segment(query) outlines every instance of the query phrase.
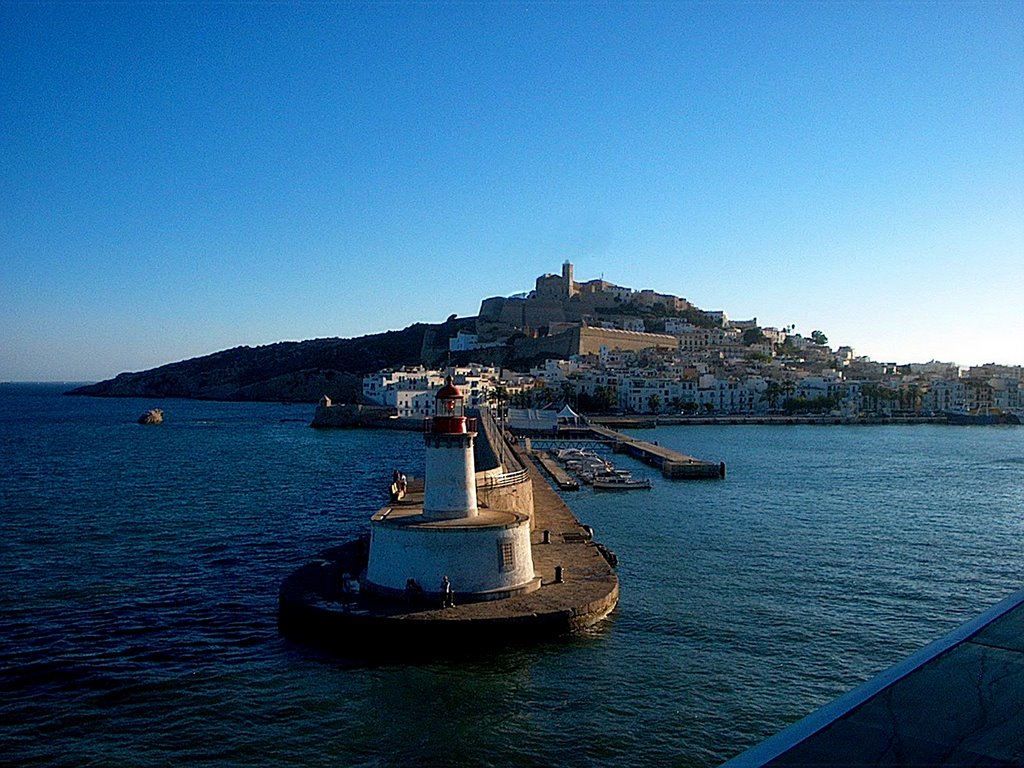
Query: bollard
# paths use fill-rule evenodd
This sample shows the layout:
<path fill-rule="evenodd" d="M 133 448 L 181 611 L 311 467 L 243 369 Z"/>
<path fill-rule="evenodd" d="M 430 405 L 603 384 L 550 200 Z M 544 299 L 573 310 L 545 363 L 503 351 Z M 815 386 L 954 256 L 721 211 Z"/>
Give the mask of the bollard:
<path fill-rule="evenodd" d="M 543 536 L 542 543 L 545 544 L 549 544 L 550 542 L 550 531 L 548 530 L 544 530 L 543 532 Z"/>
<path fill-rule="evenodd" d="M 561 565 L 555 567 L 555 575 L 554 582 L 559 584 L 564 583 L 563 574 L 563 569 Z"/>

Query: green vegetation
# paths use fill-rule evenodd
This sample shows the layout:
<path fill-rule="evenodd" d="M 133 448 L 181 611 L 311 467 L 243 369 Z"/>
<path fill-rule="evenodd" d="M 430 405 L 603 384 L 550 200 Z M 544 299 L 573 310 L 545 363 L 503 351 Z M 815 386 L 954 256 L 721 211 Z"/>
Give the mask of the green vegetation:
<path fill-rule="evenodd" d="M 744 331 L 742 335 L 742 343 L 747 346 L 750 346 L 767 341 L 767 338 L 760 327 L 754 327 Z"/>
<path fill-rule="evenodd" d="M 577 401 L 578 406 L 581 412 L 588 413 L 606 413 L 616 408 L 617 404 L 617 400 L 614 390 L 601 386 L 597 386 L 593 395 L 581 392 L 578 396 Z"/>
<path fill-rule="evenodd" d="M 801 356 L 801 352 L 793 343 L 790 338 L 787 338 L 783 343 L 776 345 L 775 350 L 777 355 L 781 357 L 786 357 L 795 358 Z"/>

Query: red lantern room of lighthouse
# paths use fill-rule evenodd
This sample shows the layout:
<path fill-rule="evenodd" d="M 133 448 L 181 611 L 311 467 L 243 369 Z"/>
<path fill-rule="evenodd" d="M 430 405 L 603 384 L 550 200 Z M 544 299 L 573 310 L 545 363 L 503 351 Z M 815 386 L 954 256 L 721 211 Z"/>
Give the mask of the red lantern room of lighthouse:
<path fill-rule="evenodd" d="M 473 449 L 477 421 L 464 415 L 464 398 L 449 376 L 435 398 L 435 416 L 427 422 L 425 437 L 426 448 L 425 465 L 424 517 L 430 519 L 449 519 L 474 517 L 478 514 Z"/>
<path fill-rule="evenodd" d="M 464 398 L 458 388 L 454 385 L 452 377 L 448 376 L 444 385 L 437 393 L 435 397 L 435 416 L 427 422 L 428 431 L 438 434 L 459 434 L 476 433 L 476 419 L 467 419 L 464 414 Z"/>

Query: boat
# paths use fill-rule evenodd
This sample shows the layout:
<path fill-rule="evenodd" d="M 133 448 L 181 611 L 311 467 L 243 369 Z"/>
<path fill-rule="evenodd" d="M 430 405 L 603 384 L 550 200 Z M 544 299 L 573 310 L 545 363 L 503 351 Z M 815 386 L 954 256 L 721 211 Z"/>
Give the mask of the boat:
<path fill-rule="evenodd" d="M 565 465 L 566 469 L 574 474 L 584 483 L 588 484 L 592 483 L 595 476 L 602 473 L 613 471 L 614 467 L 594 452 L 571 448 L 558 451 L 556 455 L 561 462 Z"/>
<path fill-rule="evenodd" d="M 595 476 L 591 484 L 595 490 L 608 491 L 622 491 L 648 489 L 652 487 L 649 479 L 637 479 L 632 477 L 629 472 L 618 470 L 613 472 L 602 473 Z"/>
<path fill-rule="evenodd" d="M 1017 413 L 1010 411 L 1004 411 L 994 408 L 970 412 L 964 409 L 950 410 L 945 412 L 947 423 L 955 425 L 1022 425 L 1022 420 Z"/>

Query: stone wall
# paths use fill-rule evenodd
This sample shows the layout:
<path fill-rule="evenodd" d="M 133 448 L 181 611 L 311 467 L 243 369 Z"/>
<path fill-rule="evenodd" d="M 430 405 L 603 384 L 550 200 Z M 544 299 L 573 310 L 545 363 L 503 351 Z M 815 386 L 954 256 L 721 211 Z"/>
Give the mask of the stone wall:
<path fill-rule="evenodd" d="M 678 347 L 678 341 L 674 336 L 663 334 L 654 334 L 603 328 L 585 327 L 578 330 L 579 334 L 578 349 L 577 354 L 599 354 L 601 347 L 606 347 L 610 350 L 621 350 L 636 351 L 658 347 L 673 348 Z"/>
<path fill-rule="evenodd" d="M 520 513 L 529 517 L 531 531 L 535 528 L 532 482 L 527 474 L 521 482 L 511 485 L 492 487 L 477 485 L 477 497 L 478 505 L 483 505 L 491 509 Z"/>
<path fill-rule="evenodd" d="M 317 406 L 311 426 L 319 428 L 338 427 L 359 427 L 381 422 L 396 414 L 394 409 L 378 406 L 350 404 L 321 404 Z"/>
<path fill-rule="evenodd" d="M 477 462 L 477 500 L 480 505 L 497 510 L 515 512 L 529 516 L 531 531 L 534 526 L 534 508 L 532 483 L 527 472 L 519 475 L 526 467 L 523 457 L 509 444 L 502 451 L 500 445 L 502 439 L 500 431 L 489 411 L 481 410 L 478 414 L 478 433 L 475 458 L 481 459 L 483 453 L 492 457 L 489 461 L 484 458 L 484 466 Z M 487 473 L 481 478 L 481 472 Z M 498 457 L 504 460 L 499 463 Z"/>

